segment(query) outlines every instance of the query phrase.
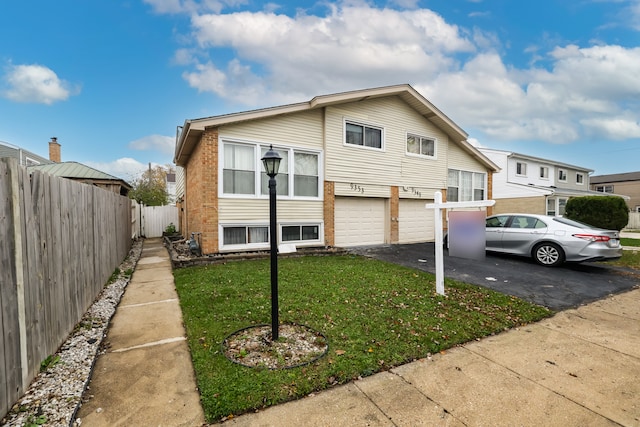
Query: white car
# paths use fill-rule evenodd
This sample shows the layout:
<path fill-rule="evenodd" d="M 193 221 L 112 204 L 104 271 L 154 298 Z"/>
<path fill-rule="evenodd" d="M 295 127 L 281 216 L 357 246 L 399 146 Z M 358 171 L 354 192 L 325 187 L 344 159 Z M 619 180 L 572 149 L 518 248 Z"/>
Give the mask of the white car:
<path fill-rule="evenodd" d="M 622 254 L 618 231 L 601 229 L 565 218 L 542 215 L 513 213 L 493 215 L 486 218 L 486 250 L 491 251 L 532 257 L 537 263 L 546 266 L 557 266 L 566 261 L 572 262 L 595 261 L 607 260 L 620 258 Z"/>

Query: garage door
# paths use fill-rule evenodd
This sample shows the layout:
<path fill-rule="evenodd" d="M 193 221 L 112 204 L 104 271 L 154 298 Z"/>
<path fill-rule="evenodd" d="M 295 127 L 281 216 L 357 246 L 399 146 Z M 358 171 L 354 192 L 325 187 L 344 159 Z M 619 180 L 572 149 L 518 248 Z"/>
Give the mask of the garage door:
<path fill-rule="evenodd" d="M 425 208 L 425 203 L 432 203 L 432 200 L 409 200 L 405 199 L 400 201 L 399 206 L 399 243 L 410 243 L 432 241 L 435 239 L 434 225 L 434 212 Z"/>
<path fill-rule="evenodd" d="M 386 206 L 385 199 L 364 198 L 354 197 L 337 197 L 335 201 L 335 244 L 342 247 L 351 246 L 381 244 L 385 243 L 385 230 Z"/>

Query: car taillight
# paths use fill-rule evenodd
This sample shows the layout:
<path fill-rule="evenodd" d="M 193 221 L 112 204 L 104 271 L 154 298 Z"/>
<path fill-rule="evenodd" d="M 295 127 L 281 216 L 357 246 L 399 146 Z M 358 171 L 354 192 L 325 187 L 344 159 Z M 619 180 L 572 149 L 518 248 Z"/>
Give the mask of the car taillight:
<path fill-rule="evenodd" d="M 576 237 L 585 240 L 593 242 L 608 242 L 610 239 L 610 237 L 605 235 L 583 234 L 573 234 L 573 237 Z"/>

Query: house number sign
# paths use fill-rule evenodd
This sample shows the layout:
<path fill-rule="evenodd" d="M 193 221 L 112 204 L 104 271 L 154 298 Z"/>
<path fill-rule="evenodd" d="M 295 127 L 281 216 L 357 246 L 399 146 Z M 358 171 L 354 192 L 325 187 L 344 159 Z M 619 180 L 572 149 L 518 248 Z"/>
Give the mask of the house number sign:
<path fill-rule="evenodd" d="M 350 187 L 352 191 L 358 192 L 364 194 L 365 190 L 364 187 L 361 186 L 357 184 L 351 183 L 350 182 Z"/>

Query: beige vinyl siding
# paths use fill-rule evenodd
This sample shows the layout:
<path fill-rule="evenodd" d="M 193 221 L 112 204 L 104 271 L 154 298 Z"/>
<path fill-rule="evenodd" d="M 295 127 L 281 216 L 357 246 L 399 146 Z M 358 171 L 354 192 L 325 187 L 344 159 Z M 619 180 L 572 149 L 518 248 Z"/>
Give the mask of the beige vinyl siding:
<path fill-rule="evenodd" d="M 228 138 L 263 143 L 271 143 L 275 145 L 283 145 L 302 148 L 308 148 L 318 150 L 322 150 L 322 110 L 313 110 L 294 114 L 238 123 L 220 128 L 219 132 L 221 139 Z"/>
<path fill-rule="evenodd" d="M 255 221 L 263 220 L 269 222 L 269 198 L 259 199 L 221 198 L 218 205 L 219 217 L 219 223 L 230 222 Z M 323 222 L 323 201 L 309 201 L 277 200 L 277 218 L 279 222 L 289 221 L 290 222 Z"/>
<path fill-rule="evenodd" d="M 390 186 L 382 186 L 373 184 L 357 183 L 359 182 L 353 183 L 335 182 L 335 195 L 338 196 L 372 197 L 390 198 Z"/>
<path fill-rule="evenodd" d="M 487 173 L 487 168 L 477 159 L 461 149 L 456 143 L 450 143 L 448 153 L 448 169 L 456 169 L 465 171 Z M 447 181 L 447 177 L 445 173 L 444 182 L 444 187 L 446 187 Z"/>
<path fill-rule="evenodd" d="M 341 105 L 339 109 L 327 107 L 326 116 L 325 179 L 334 182 L 374 183 L 378 185 L 400 185 L 432 188 L 446 185 L 447 167 L 447 150 L 448 140 L 447 136 L 398 97 L 388 97 Z M 344 145 L 344 120 L 351 120 L 361 124 L 384 128 L 383 150 L 368 149 L 356 146 Z M 407 132 L 437 139 L 437 159 L 431 159 L 411 157 L 406 154 L 406 138 Z"/>

